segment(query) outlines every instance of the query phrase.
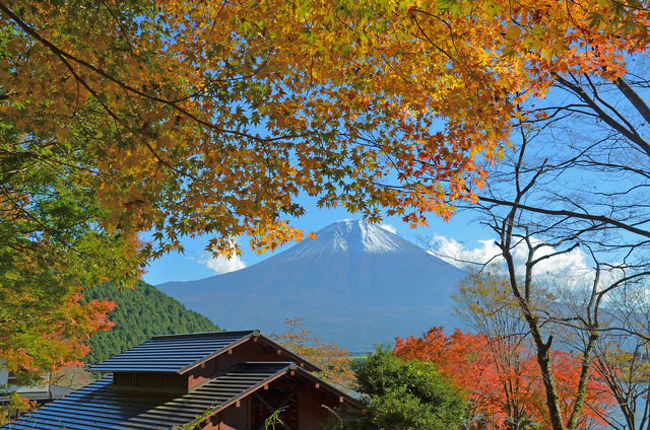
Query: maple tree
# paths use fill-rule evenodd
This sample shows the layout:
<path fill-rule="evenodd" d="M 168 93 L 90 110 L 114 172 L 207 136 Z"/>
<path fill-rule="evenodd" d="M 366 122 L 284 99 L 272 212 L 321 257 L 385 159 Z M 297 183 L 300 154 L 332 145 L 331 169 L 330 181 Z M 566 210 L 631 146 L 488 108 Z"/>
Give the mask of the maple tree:
<path fill-rule="evenodd" d="M 21 397 L 18 393 L 14 392 L 9 397 L 9 401 L 1 406 L 0 407 L 0 425 L 4 425 L 10 422 L 17 416 L 28 411 L 32 408 L 36 406 L 35 402 L 31 402 L 27 399 Z"/>
<path fill-rule="evenodd" d="M 470 2 L 369 2 L 263 2 L 207 5 L 165 0 L 154 5 L 131 2 L 89 2 L 81 12 L 55 4 L 28 5 L 6 1 L 0 8 L 5 24 L 6 78 L 5 98 L 14 99 L 25 93 L 19 107 L 5 105 L 6 114 L 54 136 L 83 143 L 93 155 L 102 198 L 113 211 L 107 222 L 155 229 L 156 251 L 180 248 L 178 237 L 208 232 L 216 234 L 210 249 L 228 252 L 230 235 L 249 234 L 261 249 L 301 235 L 282 220 L 304 212 L 294 197 L 300 190 L 317 197 L 321 205 L 341 205 L 377 220 L 382 205 L 416 223 L 431 211 L 447 216 L 450 212 L 449 200 L 469 194 L 469 184 L 481 184 L 485 175 L 479 164 L 499 154 L 507 144 L 512 118 L 522 115 L 517 106 L 528 97 L 543 95 L 553 80 L 549 74 L 595 69 L 606 60 L 594 52 L 602 44 L 615 51 L 639 50 L 635 32 L 645 22 L 604 0 L 587 6 L 573 1 L 566 13 L 549 3 Z M 622 71 L 620 56 L 613 55 L 602 75 L 611 76 Z M 70 133 L 70 125 L 83 120 L 86 141 Z M 619 38 L 616 25 L 626 25 L 628 38 Z M 611 15 L 620 18 L 602 23 L 594 17 Z M 549 44 L 548 33 L 559 39 Z"/>
<path fill-rule="evenodd" d="M 8 123 L 0 123 L 0 138 L 3 142 L 0 151 L 0 207 L 2 214 L 0 225 L 0 353 L 3 367 L 13 374 L 19 384 L 31 383 L 41 375 L 75 363 L 89 350 L 84 343 L 96 330 L 111 327 L 106 314 L 114 305 L 108 301 L 91 300 L 86 303 L 80 302 L 85 287 L 111 278 L 126 283 L 140 276 L 137 239 L 104 232 L 98 227 L 105 211 L 98 207 L 92 191 L 88 187 L 74 186 L 84 174 L 71 165 L 70 148 L 53 148 L 51 143 Z"/>
<path fill-rule="evenodd" d="M 469 102 L 456 91 L 462 82 L 435 96 L 405 91 L 401 76 L 390 73 L 390 65 L 366 57 L 370 41 L 359 40 L 358 50 L 348 48 L 359 35 L 346 33 L 354 20 L 371 19 L 371 9 L 339 10 L 332 4 L 304 4 L 297 7 L 280 2 L 241 4 L 197 4 L 169 1 L 153 6 L 132 2 L 90 2 L 80 11 L 57 4 L 0 3 L 6 56 L 3 69 L 4 99 L 21 103 L 5 103 L 2 112 L 17 124 L 85 148 L 93 174 L 88 179 L 98 191 L 97 198 L 110 209 L 105 225 L 154 230 L 154 253 L 180 248 L 179 237 L 213 232 L 215 239 L 208 248 L 230 252 L 229 236 L 247 234 L 253 237 L 253 245 L 263 250 L 301 235 L 282 219 L 304 213 L 294 196 L 301 191 L 318 198 L 321 205 L 340 205 L 376 220 L 382 205 L 414 222 L 423 221 L 423 213 L 433 210 L 448 215 L 447 198 L 463 194 L 465 181 L 479 169 L 472 160 L 482 151 L 488 157 L 500 142 L 493 132 L 461 131 L 483 104 Z M 435 117 L 457 116 L 448 126 L 450 136 L 430 129 Z M 385 186 L 396 169 L 407 190 Z M 506 119 L 498 110 L 486 114 L 506 128 Z M 439 178 L 417 181 L 426 172 Z M 387 23 L 377 22 L 376 38 Z"/>
<path fill-rule="evenodd" d="M 504 343 L 507 339 L 468 334 L 457 330 L 450 336 L 446 336 L 441 328 L 434 327 L 421 337 L 397 338 L 394 353 L 398 357 L 408 360 L 419 360 L 433 363 L 439 371 L 464 390 L 471 403 L 474 425 L 510 429 L 536 428 L 553 429 L 545 399 L 545 392 L 535 355 L 526 350 L 522 344 L 513 347 Z M 552 351 L 552 359 L 557 370 L 556 379 L 563 413 L 570 414 L 581 375 L 581 361 L 567 353 Z M 579 428 L 605 428 L 606 424 L 603 418 L 607 416 L 607 410 L 612 402 L 612 398 L 603 382 L 592 372 L 588 380 L 587 398 L 590 408 L 583 410 L 578 422 Z"/>
<path fill-rule="evenodd" d="M 352 386 L 353 379 L 352 364 L 347 350 L 332 342 L 325 342 L 316 334 L 304 327 L 303 318 L 295 318 L 284 321 L 287 326 L 286 332 L 278 333 L 273 333 L 269 336 L 274 340 L 321 369 L 319 376 L 326 380 L 348 388 Z"/>

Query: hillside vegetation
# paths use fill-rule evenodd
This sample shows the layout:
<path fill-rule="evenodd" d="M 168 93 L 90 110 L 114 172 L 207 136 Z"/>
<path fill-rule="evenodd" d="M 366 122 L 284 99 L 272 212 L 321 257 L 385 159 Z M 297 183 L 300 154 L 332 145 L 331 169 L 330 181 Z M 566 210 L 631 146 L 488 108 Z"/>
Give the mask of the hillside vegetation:
<path fill-rule="evenodd" d="M 96 299 L 101 300 L 106 298 L 117 303 L 117 307 L 110 315 L 111 320 L 116 325 L 108 331 L 99 332 L 90 341 L 91 350 L 84 360 L 88 365 L 99 362 L 143 342 L 154 335 L 212 331 L 221 330 L 218 326 L 199 313 L 187 309 L 179 302 L 163 293 L 154 287 L 143 282 L 138 282 L 133 290 L 118 290 L 113 284 L 106 284 L 95 287 L 86 293 L 86 300 Z"/>

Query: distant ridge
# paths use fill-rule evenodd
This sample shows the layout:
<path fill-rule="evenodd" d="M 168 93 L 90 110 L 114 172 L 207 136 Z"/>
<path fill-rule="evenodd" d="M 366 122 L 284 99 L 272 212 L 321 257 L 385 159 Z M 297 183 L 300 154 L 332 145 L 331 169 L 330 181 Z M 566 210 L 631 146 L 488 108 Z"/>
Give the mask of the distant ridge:
<path fill-rule="evenodd" d="M 318 231 L 316 240 L 307 239 L 287 250 L 259 263 L 238 271 L 189 282 L 171 282 L 159 285 L 159 289 L 228 329 L 257 327 L 266 332 L 282 331 L 285 318 L 304 317 L 306 327 L 328 340 L 332 340 L 354 351 L 368 350 L 376 342 L 390 341 L 397 335 L 419 334 L 432 326 L 444 325 L 448 329 L 463 325 L 454 314 L 452 296 L 455 292 L 456 284 L 464 275 L 463 271 L 431 255 L 421 248 L 393 233 L 378 226 L 357 220 L 344 220 L 332 224 Z"/>

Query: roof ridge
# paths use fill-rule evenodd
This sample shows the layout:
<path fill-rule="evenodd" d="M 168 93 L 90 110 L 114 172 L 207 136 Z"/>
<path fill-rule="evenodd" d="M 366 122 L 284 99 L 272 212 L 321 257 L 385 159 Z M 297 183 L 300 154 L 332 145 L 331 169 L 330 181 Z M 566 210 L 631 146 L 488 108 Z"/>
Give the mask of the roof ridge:
<path fill-rule="evenodd" d="M 172 338 L 182 338 L 197 337 L 213 335 L 218 335 L 241 334 L 259 334 L 259 329 L 251 329 L 249 330 L 227 331 L 213 331 L 193 333 L 174 334 L 160 335 L 156 335 L 152 336 L 149 340 L 153 339 Z"/>

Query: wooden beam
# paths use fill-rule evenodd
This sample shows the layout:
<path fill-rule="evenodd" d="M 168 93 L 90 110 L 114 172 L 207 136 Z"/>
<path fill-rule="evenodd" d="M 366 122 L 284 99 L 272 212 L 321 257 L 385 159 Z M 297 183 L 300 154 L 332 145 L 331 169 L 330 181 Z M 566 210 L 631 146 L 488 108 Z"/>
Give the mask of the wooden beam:
<path fill-rule="evenodd" d="M 269 389 L 269 385 L 268 384 L 264 384 L 263 388 L 264 390 L 268 390 Z"/>
<path fill-rule="evenodd" d="M 238 409 L 241 405 L 241 404 L 240 400 L 237 400 L 235 405 Z"/>
<path fill-rule="evenodd" d="M 229 354 L 227 355 L 232 355 L 233 354 L 232 349 L 229 349 L 227 353 Z"/>

